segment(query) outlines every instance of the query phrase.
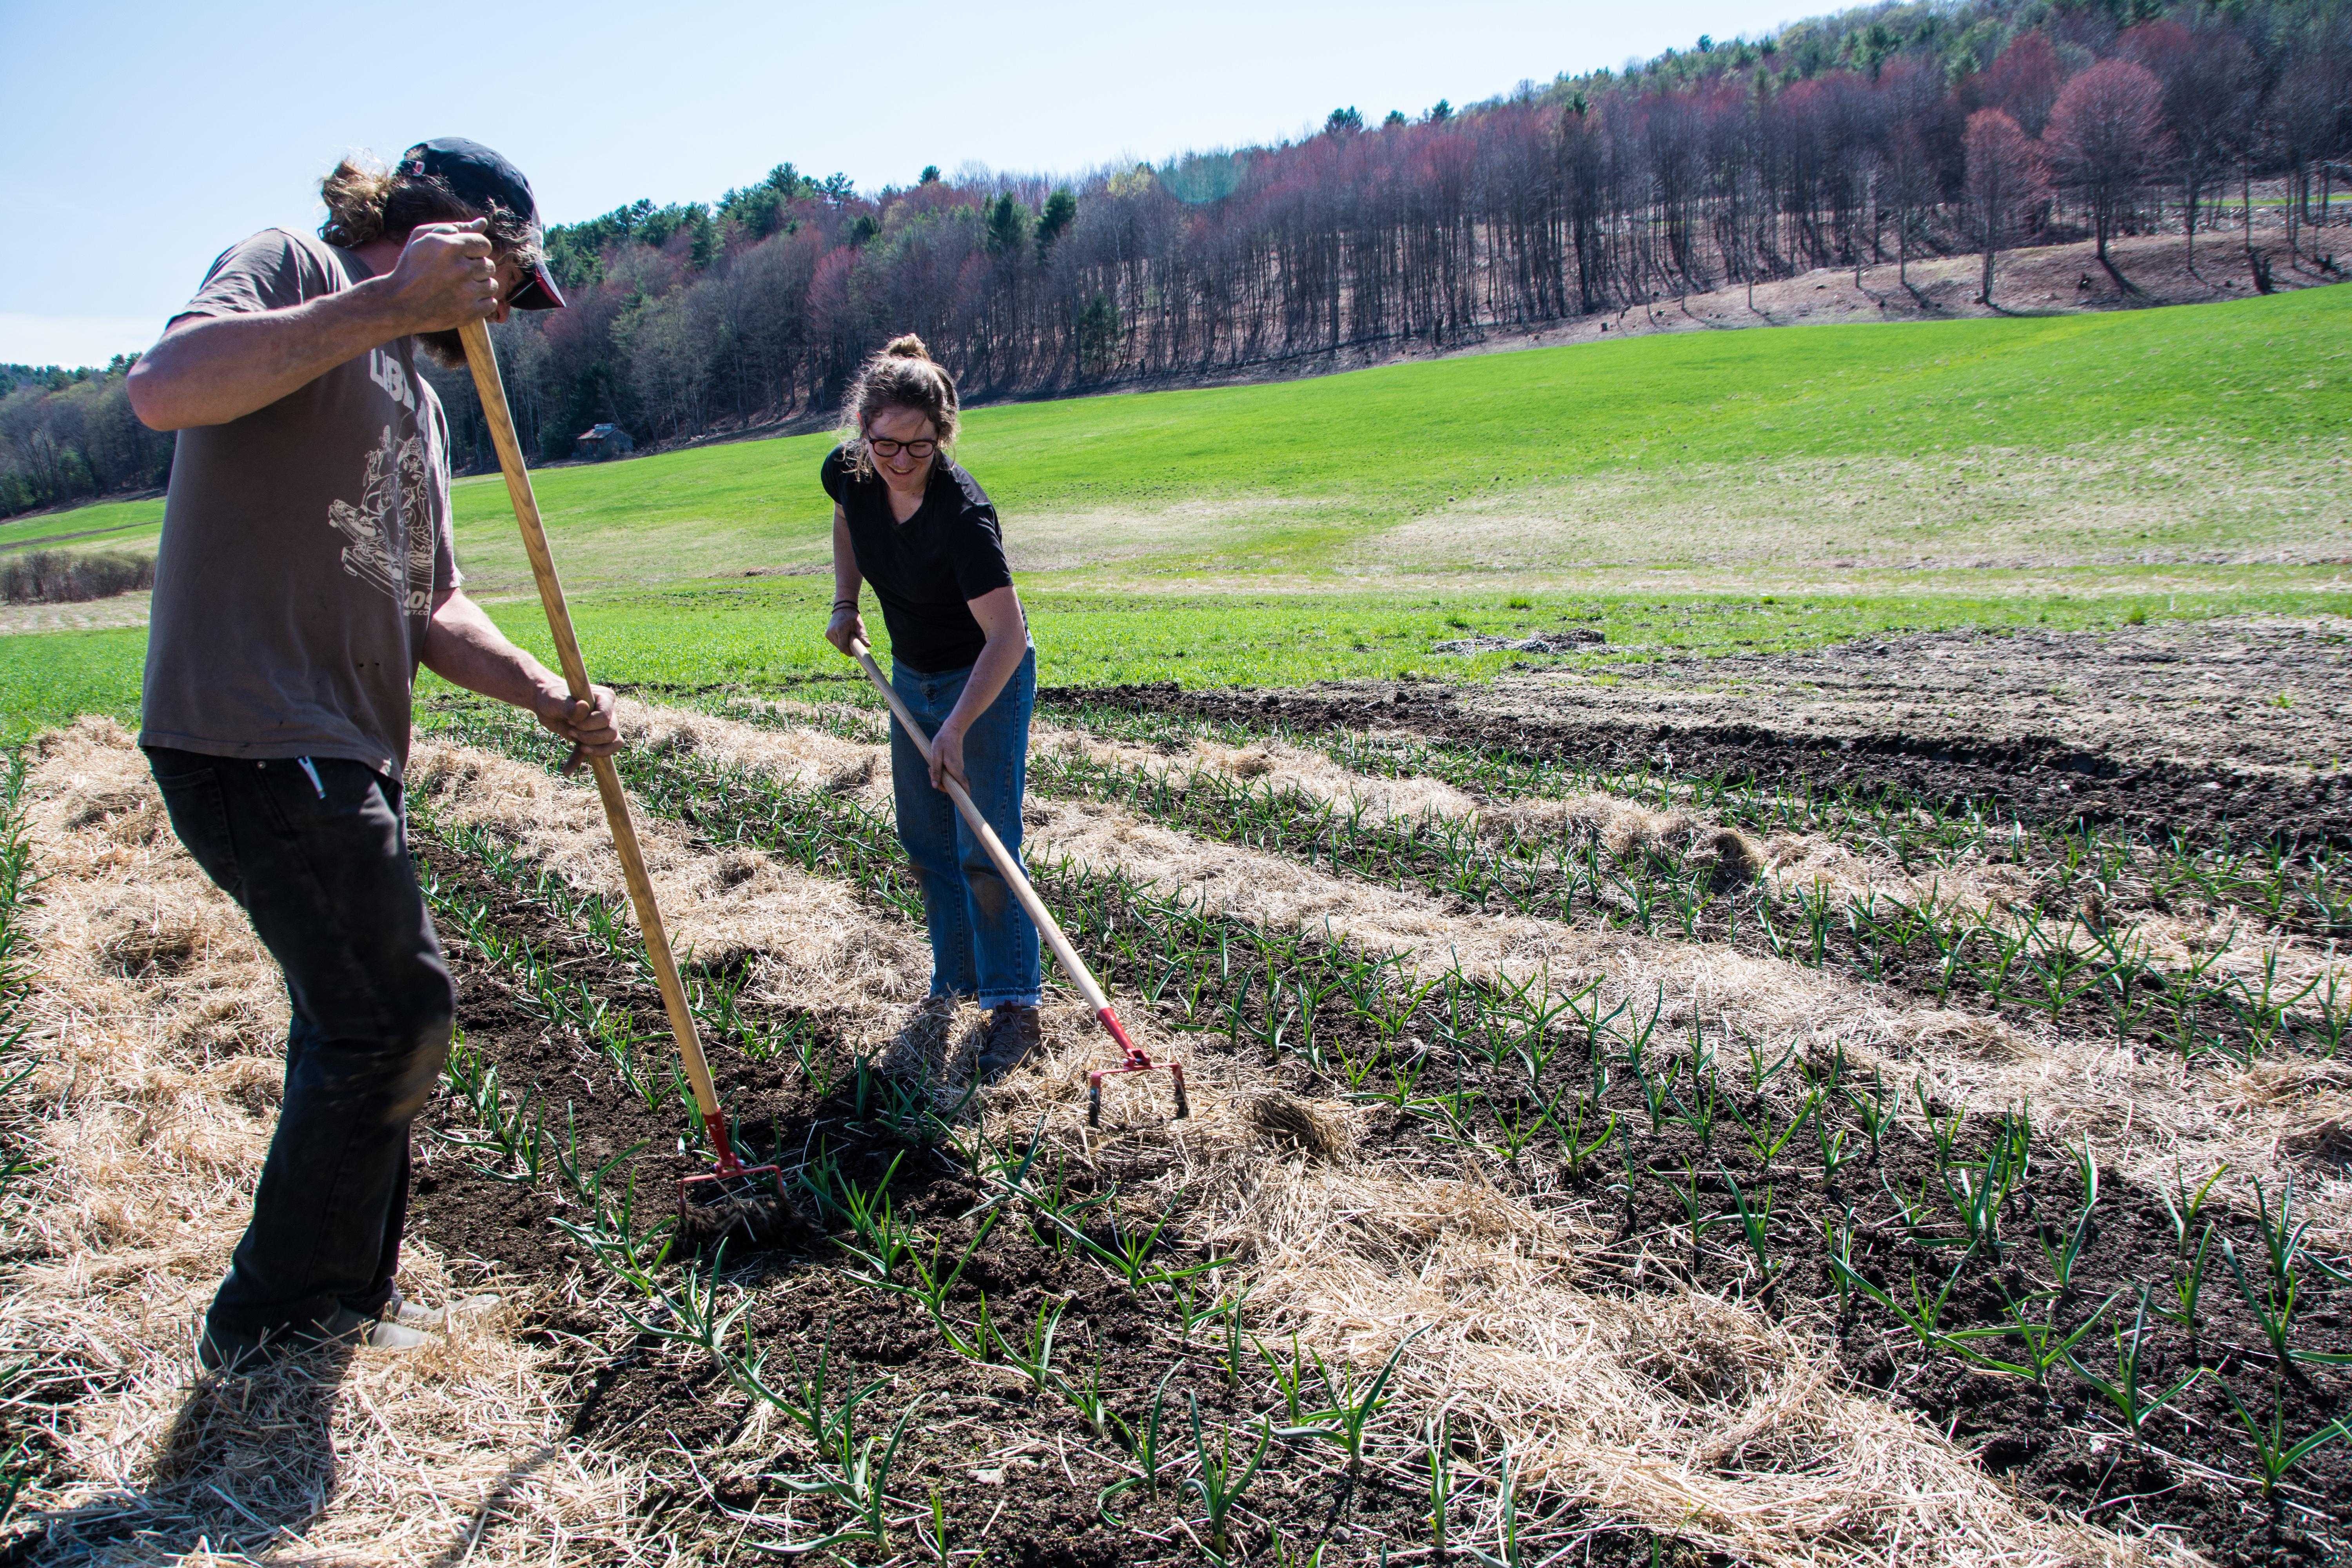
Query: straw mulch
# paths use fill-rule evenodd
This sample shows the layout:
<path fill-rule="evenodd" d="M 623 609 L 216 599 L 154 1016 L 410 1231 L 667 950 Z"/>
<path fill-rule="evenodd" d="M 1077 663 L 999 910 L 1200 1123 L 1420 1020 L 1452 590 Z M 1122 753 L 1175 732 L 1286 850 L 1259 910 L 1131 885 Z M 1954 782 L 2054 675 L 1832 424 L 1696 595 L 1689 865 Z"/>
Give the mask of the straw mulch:
<path fill-rule="evenodd" d="M 655 1563 L 670 1553 L 630 1518 L 637 1483 L 628 1468 L 572 1444 L 540 1368 L 546 1355 L 509 1337 L 527 1303 L 492 1300 L 455 1316 L 446 1342 L 417 1354 L 317 1355 L 251 1378 L 215 1379 L 194 1369 L 193 1336 L 242 1225 L 276 1107 L 286 1008 L 279 977 L 234 905 L 207 883 L 173 840 L 141 755 L 112 722 L 88 720 L 41 740 L 27 796 L 41 884 L 30 921 L 38 984 L 28 1004 L 38 1070 L 11 1105 L 43 1166 L 9 1217 L 9 1258 L 0 1299 L 0 1354 L 28 1357 L 47 1392 L 47 1477 L 21 1504 L 46 1536 L 45 1560 L 107 1564 L 178 1562 Z M 411 1297 L 436 1305 L 467 1293 L 427 1247 L 411 1247 L 402 1279 Z"/>

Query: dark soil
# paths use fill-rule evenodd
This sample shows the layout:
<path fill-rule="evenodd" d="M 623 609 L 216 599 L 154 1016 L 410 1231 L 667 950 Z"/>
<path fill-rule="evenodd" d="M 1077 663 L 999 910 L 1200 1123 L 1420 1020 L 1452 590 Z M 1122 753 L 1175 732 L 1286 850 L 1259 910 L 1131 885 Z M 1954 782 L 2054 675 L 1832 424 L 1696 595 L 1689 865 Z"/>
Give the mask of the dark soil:
<path fill-rule="evenodd" d="M 1485 1160 L 1494 1180 L 1610 1238 L 1596 1278 L 1627 1291 L 1697 1286 L 1749 1294 L 1834 1336 L 1853 1376 L 1960 1439 L 2028 1495 L 2125 1529 L 2172 1531 L 2223 1562 L 2317 1562 L 2352 1544 L 2341 1522 L 2287 1506 L 2275 1518 L 2246 1484 L 2253 1458 L 2224 1387 L 2266 1421 L 2276 1398 L 2290 1441 L 2352 1411 L 2352 1384 L 2338 1368 L 2277 1368 L 2214 1246 L 2198 1336 L 2151 1322 L 2149 1384 L 2163 1386 L 2194 1365 L 2209 1372 L 2149 1428 L 2149 1453 L 2131 1454 L 2084 1381 L 2061 1366 L 2044 1393 L 2027 1381 L 1928 1352 L 1874 1303 L 1838 1310 L 1822 1226 L 1852 1212 L 1853 1268 L 1902 1300 L 1915 1274 L 1935 1290 L 1957 1257 L 1906 1231 L 1893 1193 L 1938 1192 L 1932 1152 L 1913 1131 L 1890 1134 L 1875 1159 L 1850 1117 L 1836 1115 L 1858 1156 L 1831 1178 L 1808 1131 L 1763 1170 L 1727 1111 L 1708 1142 L 1683 1126 L 1654 1131 L 1638 1089 L 1621 1068 L 1598 1103 L 1620 1115 L 1620 1140 L 1582 1172 L 1569 1172 L 1548 1138 L 1510 1162 Z M 1110 1506 L 1150 1533 L 1104 1521 L 1097 1499 L 1128 1472 L 1066 1400 L 956 1354 L 913 1299 L 851 1284 L 834 1238 L 811 1226 L 769 1251 L 729 1250 L 727 1272 L 759 1293 L 743 1324 L 779 1385 L 830 1342 L 834 1386 L 889 1378 L 856 1429 L 862 1444 L 920 1397 L 890 1489 L 902 1498 L 939 1498 L 954 1540 L 985 1539 L 1030 1563 L 1172 1562 L 1192 1550 L 1164 1521 L 1189 1502 L 1126 1498 Z M 1066 1300 L 1055 1365 L 1072 1375 L 1099 1362 L 1113 1408 L 1135 1423 L 1168 1373 L 1162 1435 L 1171 1456 L 1191 1454 L 1184 1399 L 1197 1399 L 1209 1435 L 1286 1419 L 1253 1351 L 1232 1380 L 1212 1329 L 1183 1343 L 1169 1309 L 1142 1301 L 1024 1212 L 997 1222 L 952 1290 L 950 1317 L 970 1323 L 982 1306 L 1015 1339 Z M 604 1306 L 572 1306 L 538 1324 L 573 1394 L 576 1436 L 649 1458 L 672 1487 L 646 1505 L 682 1531 L 737 1533 L 740 1511 L 782 1512 L 785 1475 L 809 1469 L 807 1445 L 796 1437 L 754 1463 L 676 1462 L 727 1446 L 742 1429 L 749 1405 L 701 1354 L 635 1332 Z M 593 1047 L 558 1032 L 519 1003 L 505 976 L 457 951 L 461 1026 L 469 1043 L 570 1115 L 583 1156 L 598 1163 L 630 1151 L 646 1219 L 668 1212 L 679 1176 L 693 1173 L 682 1106 L 647 1110 Z M 898 1214 L 955 1249 L 971 1236 L 976 1189 L 949 1149 L 908 1144 L 860 1111 L 847 1083 L 819 1098 L 790 1061 L 760 1062 L 714 1051 L 727 1105 L 760 1154 L 830 1153 L 846 1182 L 887 1187 Z M 1341 1562 L 1427 1540 L 1417 1463 L 1395 1458 L 1351 1483 L 1328 1444 L 1276 1442 L 1238 1535 L 1255 1557 L 1278 1534 L 1294 1552 L 1328 1540 Z M 603 1275 L 554 1222 L 565 1216 L 550 1189 L 496 1179 L 443 1141 L 426 1138 L 414 1224 L 448 1254 L 510 1276 Z M 1974 1261 L 1950 1294 L 1944 1330 L 1989 1327 L 2048 1273 L 2040 1243 L 2062 1237 L 2081 1195 L 2063 1151 L 2040 1147 L 2030 1188 L 2003 1216 L 2010 1247 L 2000 1266 Z M 2070 1325 L 2143 1282 L 2164 1300 L 2177 1243 L 2162 1208 L 2109 1179 L 2061 1318 Z M 513 930 L 630 1011 L 643 1035 L 663 1038 L 657 995 L 543 909 L 506 903 Z M 1464 1123 L 1487 1145 L 1499 1142 L 1498 1109 L 1524 1114 L 1522 1069 L 1447 1058 L 1425 1068 L 1422 1095 L 1460 1094 Z M 1423 1102 L 1380 1113 L 1370 1152 L 1381 1161 L 1456 1170 L 1463 1154 Z M 1763 1289 L 1736 1220 L 1712 1226 L 1696 1249 L 1673 1184 L 1696 1180 L 1705 1218 L 1728 1210 L 1732 1182 L 1754 1203 L 1770 1194 L 1768 1252 L 1787 1266 Z M 1152 1176 L 1168 1155 L 1147 1140 L 1112 1135 L 1091 1168 L 1063 1173 L 1071 1196 L 1105 1196 Z M 2326 1514 L 2352 1494 L 2352 1446 L 2323 1448 L 2289 1479 L 2288 1501 Z M 2305 1351 L 2352 1351 L 2347 1293 L 2308 1284 L 2294 1343 Z M 1592 1562 L 1651 1562 L 1648 1537 L 1594 1531 Z M 473 865 L 426 846 L 437 875 L 503 899 Z M 1329 1053 L 1381 1048 L 1337 1016 L 1315 1031 Z M 1293 1056 L 1282 1069 L 1301 1095 L 1345 1092 Z M 2221 1224 L 2257 1281 L 2262 1246 L 2248 1222 Z M 2115 1346 L 2103 1328 L 2075 1347 L 2086 1366 L 2112 1373 Z M 845 1510 L 802 1501 L 793 1517 L 839 1527 Z M 1982 1341 L 1984 1353 L 2017 1360 L 2021 1343 Z M 1205 1261 L 1176 1241 L 1166 1262 Z M 1752 1117 L 1765 1110 L 1753 1095 L 1731 1096 Z"/>
<path fill-rule="evenodd" d="M 1391 731 L 1489 746 L 1521 758 L 1617 769 L 1656 768 L 1786 790 L 1887 791 L 1934 807 L 1973 802 L 2035 824 L 2107 824 L 2158 838 L 2275 837 L 2294 847 L 2352 847 L 2352 779 L 2337 763 L 2352 752 L 2352 721 L 2339 698 L 2348 671 L 2347 629 L 2338 624 L 2209 622 L 2063 634 L 1935 633 L 1833 645 L 1806 653 L 1636 663 L 1583 659 L 1575 668 L 1504 677 L 1489 687 L 1451 688 L 1433 682 L 1338 683 L 1285 691 L 1182 691 L 1172 684 L 1041 690 L 1043 705 L 1105 705 L 1294 727 Z"/>
<path fill-rule="evenodd" d="M 1099 1494 L 1130 1473 L 1103 1456 L 1119 1454 L 1056 1394 L 1038 1395 L 1006 1368 L 982 1369 L 950 1349 L 921 1307 L 908 1298 L 848 1286 L 839 1269 L 847 1256 L 813 1226 L 762 1252 L 729 1246 L 727 1274 L 761 1295 L 743 1324 L 780 1387 L 826 1348 L 834 1388 L 887 1379 L 856 1437 L 878 1436 L 919 1396 L 890 1489 L 897 1496 L 940 1499 L 954 1546 L 982 1528 L 1020 1563 L 1108 1565 L 1191 1559 L 1186 1540 L 1165 1524 L 1176 1510 L 1175 1457 L 1192 1451 L 1186 1396 L 1195 1399 L 1213 1445 L 1225 1428 L 1255 1443 L 1265 1370 L 1250 1351 L 1236 1383 L 1202 1339 L 1182 1347 L 1166 1310 L 1149 1306 L 1044 1227 L 1016 1217 L 997 1223 L 953 1289 L 951 1313 L 968 1323 L 982 1305 L 1015 1341 L 1064 1301 L 1055 1365 L 1073 1375 L 1096 1363 L 1120 1418 L 1135 1425 L 1170 1372 L 1161 1425 L 1171 1478 L 1160 1500 L 1114 1499 L 1112 1510 L 1170 1537 L 1165 1544 L 1099 1517 Z M 574 1437 L 652 1458 L 674 1484 L 645 1506 L 682 1530 L 739 1532 L 726 1510 L 781 1512 L 790 1493 L 777 1476 L 809 1469 L 808 1445 L 799 1440 L 751 1465 L 661 1465 L 725 1446 L 743 1428 L 749 1404 L 703 1356 L 632 1331 L 615 1312 L 581 1306 L 553 1312 L 527 1331 L 564 1352 L 555 1369 L 572 1389 Z M 647 1222 L 672 1212 L 677 1179 L 706 1168 L 686 1157 L 683 1107 L 647 1111 L 593 1047 L 562 1035 L 516 1003 L 506 974 L 455 951 L 461 1031 L 512 1086 L 537 1085 L 594 1163 L 629 1151 Z M 758 1153 L 829 1152 L 846 1182 L 887 1189 L 898 1216 L 957 1249 L 973 1234 L 971 1174 L 940 1149 L 908 1145 L 859 1119 L 849 1088 L 818 1099 L 794 1070 L 713 1052 L 722 1100 Z M 427 1131 L 410 1212 L 413 1230 L 484 1274 L 544 1279 L 575 1270 L 602 1284 L 588 1251 L 555 1226 L 567 1215 L 549 1188 L 494 1177 Z M 1295 1550 L 1330 1541 L 1336 1560 L 1370 1559 L 1379 1545 L 1425 1538 L 1425 1504 L 1412 1476 L 1372 1468 L 1354 1481 L 1316 1447 L 1276 1441 L 1235 1539 L 1255 1558 L 1277 1533 Z M 541 909 L 512 901 L 509 928 L 627 1007 L 644 1034 L 663 1028 L 657 994 Z M 1110 1144 L 1095 1172 L 1070 1172 L 1068 1193 L 1084 1197 L 1156 1174 L 1165 1151 Z M 472 864 L 428 843 L 418 849 L 442 880 L 503 898 Z M 1650 1540 L 1593 1529 L 1594 1563 L 1649 1563 Z M 793 1517 L 840 1528 L 846 1511 L 802 1503 Z M 446 1128 L 463 1105 L 444 1100 L 425 1118 Z M 643 1308 L 627 1291 L 607 1291 L 604 1300 Z M 885 1555 L 856 1547 L 853 1561 Z"/>
<path fill-rule="evenodd" d="M 2097 1391 L 2061 1363 L 2044 1391 L 2011 1373 L 1978 1368 L 1950 1353 L 1930 1355 L 1876 1304 L 1860 1300 L 1835 1318 L 1842 1354 L 1853 1376 L 1981 1453 L 1984 1463 L 2031 1495 L 2121 1529 L 2179 1531 L 2221 1561 L 2295 1561 L 2268 1555 L 2269 1512 L 2242 1487 L 2221 1482 L 2160 1458 L 2134 1458 Z M 1639 1138 L 1632 1237 L 1661 1238 L 1668 1262 L 1688 1260 L 1686 1215 L 1673 1186 L 1696 1173 L 1713 1211 L 1732 1214 L 1728 1184 L 1738 1181 L 1751 1204 L 1768 1184 L 1777 1211 L 1770 1229 L 1793 1259 L 1765 1296 L 1766 1304 L 1801 1314 L 1834 1306 L 1835 1282 L 1820 1239 L 1822 1225 L 1853 1213 L 1853 1267 L 1901 1302 L 1916 1278 L 1931 1296 L 1949 1279 L 1958 1252 L 1922 1246 L 1906 1232 L 1891 1193 L 1938 1192 L 1933 1149 L 1908 1131 L 1828 1181 L 1817 1158 L 1800 1158 L 1768 1176 L 1745 1151 L 1715 1150 L 1730 1181 L 1705 1174 L 1712 1161 L 1689 1131 L 1671 1127 L 1664 1137 Z M 2149 1318 L 2144 1384 L 2153 1394 L 2200 1365 L 2207 1373 L 2147 1428 L 2151 1448 L 2242 1479 L 2255 1468 L 2227 1387 L 2265 1420 L 2276 1397 L 2286 1430 L 2299 1436 L 2352 1412 L 2352 1388 L 2340 1375 L 2301 1367 L 2284 1377 L 2226 1270 L 2217 1239 L 2209 1262 L 2199 1337 Z M 2011 1297 L 2022 1302 L 2053 1278 L 2044 1249 L 2065 1242 L 2081 1203 L 2081 1186 L 2057 1148 L 2042 1147 L 2028 1196 L 2010 1205 L 2011 1251 L 2001 1266 L 1972 1262 L 1946 1306 L 1940 1326 L 1951 1332 L 2004 1324 Z M 2140 1285 L 2163 1307 L 2177 1242 L 2162 1208 L 2109 1175 L 2103 1183 L 2091 1237 L 2056 1316 L 2071 1331 L 2112 1299 L 2127 1331 Z M 1752 1289 L 1753 1269 L 1735 1219 L 1714 1233 L 1693 1278 L 1717 1289 Z M 2299 1502 L 2334 1511 L 2333 1500 L 2352 1493 L 2352 1447 L 2316 1453 L 2293 1479 Z M 2352 1349 L 2344 1323 L 2345 1294 L 2332 1291 L 2307 1310 L 2292 1342 L 2305 1352 Z M 2105 1324 L 2079 1342 L 2074 1353 L 2092 1371 L 2116 1381 L 2116 1342 Z M 2249 1222 L 2222 1225 L 2259 1289 L 2261 1246 Z M 2028 1359 L 2022 1337 L 1977 1342 L 1983 1352 L 2015 1363 Z M 1937 1231 L 1957 1236 L 1948 1210 Z M 2352 1545 L 2338 1530 L 2331 1547 Z"/>

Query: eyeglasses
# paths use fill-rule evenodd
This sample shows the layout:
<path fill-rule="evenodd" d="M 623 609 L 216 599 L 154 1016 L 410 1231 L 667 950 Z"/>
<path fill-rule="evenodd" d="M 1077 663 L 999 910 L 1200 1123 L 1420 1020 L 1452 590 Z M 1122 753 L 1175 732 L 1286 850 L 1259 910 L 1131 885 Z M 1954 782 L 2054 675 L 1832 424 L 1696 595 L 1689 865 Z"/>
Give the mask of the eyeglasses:
<path fill-rule="evenodd" d="M 876 456 L 886 458 L 895 458 L 902 451 L 919 460 L 929 458 L 940 445 L 935 439 L 922 439 L 906 442 L 869 437 L 868 442 L 869 448 Z"/>

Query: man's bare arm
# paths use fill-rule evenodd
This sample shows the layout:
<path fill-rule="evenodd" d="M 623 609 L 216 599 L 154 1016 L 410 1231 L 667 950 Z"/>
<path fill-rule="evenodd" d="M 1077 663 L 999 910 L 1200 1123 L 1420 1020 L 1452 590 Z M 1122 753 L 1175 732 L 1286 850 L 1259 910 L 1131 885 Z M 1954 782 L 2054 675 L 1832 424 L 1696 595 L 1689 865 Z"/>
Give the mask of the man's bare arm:
<path fill-rule="evenodd" d="M 436 606 L 429 623 L 422 658 L 425 666 L 451 683 L 532 711 L 552 732 L 597 757 L 619 751 L 621 742 L 614 719 L 614 694 L 609 688 L 594 687 L 594 703 L 572 700 L 562 679 L 508 638 L 464 593 L 452 591 Z"/>
<path fill-rule="evenodd" d="M 470 223 L 424 226 L 412 234 L 388 270 L 338 293 L 280 310 L 181 319 L 134 364 L 125 386 L 131 404 L 142 422 L 159 432 L 227 423 L 286 397 L 326 372 L 383 343 L 414 333 L 448 329 L 500 312 L 499 272 L 480 219 Z"/>

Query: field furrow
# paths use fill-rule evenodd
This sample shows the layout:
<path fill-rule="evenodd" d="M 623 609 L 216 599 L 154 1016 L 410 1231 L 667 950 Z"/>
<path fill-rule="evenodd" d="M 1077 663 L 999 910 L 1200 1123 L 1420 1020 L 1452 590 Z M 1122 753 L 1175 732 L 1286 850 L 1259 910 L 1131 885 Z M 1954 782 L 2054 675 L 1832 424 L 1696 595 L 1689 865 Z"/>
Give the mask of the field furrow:
<path fill-rule="evenodd" d="M 1196 1048 L 1188 1053 L 1200 1112 L 1192 1122 L 1129 1129 L 1155 1178 L 1129 1186 L 1241 1268 L 1229 1288 L 1291 1341 L 1339 1365 L 1376 1369 L 1412 1325 L 1427 1325 L 1402 1354 L 1392 1423 L 1448 1410 L 1463 1427 L 1511 1445 L 1490 1479 L 1586 1508 L 1601 1518 L 1671 1530 L 1696 1544 L 1765 1563 L 1879 1561 L 1899 1540 L 1935 1541 L 1928 1562 L 2136 1562 L 2129 1545 L 2019 1502 L 1937 1434 L 1883 1401 L 1840 1391 L 1832 1352 L 1811 1332 L 1776 1322 L 1755 1304 L 1711 1293 L 1622 1297 L 1593 1268 L 1613 1240 L 1561 1211 L 1549 1215 L 1505 1194 L 1471 1166 L 1439 1175 L 1343 1152 L 1269 1163 L 1264 1127 L 1273 1105 L 1310 1121 L 1347 1125 L 1359 1112 L 1290 1100 L 1246 1059 Z M 509 776 L 517 764 L 469 749 L 442 748 L 424 765 L 422 788 L 441 819 L 494 825 L 602 892 L 617 885 L 617 868 L 566 853 L 564 823 L 594 805 L 583 785 Z M 1066 1169 L 1126 1162 L 1132 1184 L 1138 1151 L 1087 1139 L 1071 1070 L 1099 1045 L 1069 1036 L 1083 1020 L 1061 1017 L 1045 1068 L 992 1094 L 980 1131 L 998 1148 L 1043 1136 Z M 731 926 L 764 931 L 754 973 L 796 942 L 795 922 L 833 929 L 835 908 L 792 879 L 742 882 Z M 744 851 L 682 841 L 674 823 L 656 822 L 649 856 L 658 882 L 683 899 L 680 926 L 711 913 L 700 870 Z M 719 758 L 727 732 L 698 725 L 695 755 Z M 806 1006 L 812 999 L 754 984 L 761 1001 Z"/>
<path fill-rule="evenodd" d="M 1199 796 L 1187 820 L 1286 824 L 1310 854 L 1341 820 L 1410 854 L 1419 828 L 1459 825 L 1476 836 L 1492 885 L 1518 880 L 1572 902 L 1563 847 L 1595 843 L 1620 862 L 1646 850 L 1754 879 L 1780 904 L 1832 895 L 1844 905 L 1921 908 L 2017 932 L 2030 926 L 2042 942 L 2086 948 L 2110 934 L 2143 965 L 2166 973 L 2250 981 L 2266 976 L 2281 993 L 2311 998 L 2352 995 L 2352 981 L 2334 940 L 2352 931 L 2352 915 L 2325 875 L 2295 902 L 2305 914 L 2243 906 L 2204 889 L 2159 893 L 2151 883 L 2163 858 L 2145 846 L 2052 847 L 2042 835 L 1978 833 L 1958 845 L 1924 808 L 1845 827 L 1774 826 L 1754 798 L 1646 777 L 1617 779 L 1617 793 L 1539 775 L 1489 779 L 1478 794 L 1427 773 L 1365 771 L 1279 738 L 1164 741 L 1158 747 L 1096 738 L 1087 730 L 1044 724 L 1035 731 L 1045 786 L 1118 798 Z M 2070 851 L 2120 861 L 2115 887 L 2052 877 L 2047 863 Z M 1986 838 L 2008 858 L 1988 856 Z"/>
<path fill-rule="evenodd" d="M 2220 1072 L 2018 1016 L 1939 1003 L 1898 987 L 1852 981 L 1823 969 L 1709 943 L 1519 917 L 1464 913 L 1444 898 L 1315 870 L 1286 856 L 1198 837 L 1092 800 L 1032 799 L 1024 854 L 1034 864 L 1111 874 L 1181 906 L 1261 931 L 1304 935 L 1402 962 L 1424 983 L 1447 973 L 1565 995 L 1592 994 L 1596 1008 L 1635 1008 L 1669 1037 L 1722 1029 L 1776 1058 L 1793 1048 L 1816 1058 L 1842 1050 L 1864 1068 L 1881 1060 L 1898 1083 L 1923 1078 L 1936 1094 L 1986 1113 L 2030 1104 L 2045 1132 L 2069 1143 L 2084 1138 L 2148 1194 L 2223 1164 L 2222 1190 L 2251 1205 L 2253 1181 L 2299 1181 L 2318 1234 L 2337 1248 L 2352 1247 L 2352 1182 L 2338 1174 L 2334 1152 L 2352 1123 L 2352 1083 L 2339 1061 L 2288 1050 Z M 809 730 L 776 730 L 703 715 L 647 711 L 641 720 L 655 755 L 691 755 L 713 765 L 761 772 L 784 786 L 844 792 L 844 780 L 879 807 L 888 782 L 880 747 Z"/>

